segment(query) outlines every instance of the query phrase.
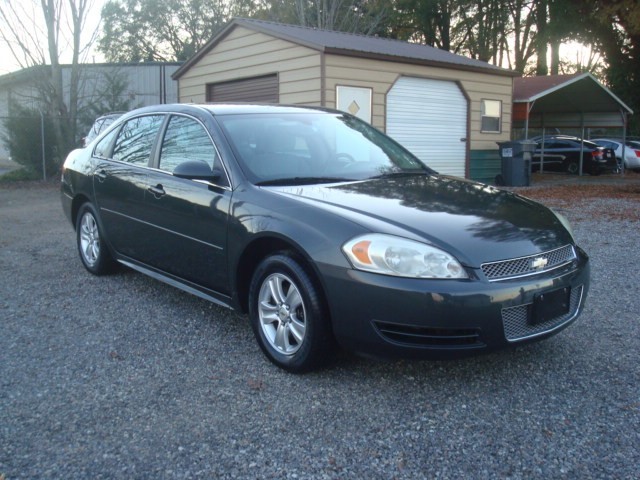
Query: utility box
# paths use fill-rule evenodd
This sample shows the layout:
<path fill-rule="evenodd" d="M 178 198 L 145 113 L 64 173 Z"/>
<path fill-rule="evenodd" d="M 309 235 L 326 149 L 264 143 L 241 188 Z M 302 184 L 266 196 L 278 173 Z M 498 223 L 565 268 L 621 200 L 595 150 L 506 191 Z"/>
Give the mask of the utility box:
<path fill-rule="evenodd" d="M 532 156 L 536 147 L 536 142 L 525 140 L 517 141 L 497 142 L 500 150 L 501 166 L 501 174 L 496 177 L 496 183 L 499 185 L 514 186 L 529 186 L 531 178 L 531 170 Z"/>

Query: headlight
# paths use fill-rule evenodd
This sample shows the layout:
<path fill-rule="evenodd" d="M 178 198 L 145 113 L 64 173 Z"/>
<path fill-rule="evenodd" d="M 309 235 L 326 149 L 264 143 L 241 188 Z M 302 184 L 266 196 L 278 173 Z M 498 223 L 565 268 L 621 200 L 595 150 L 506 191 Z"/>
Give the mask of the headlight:
<path fill-rule="evenodd" d="M 447 253 L 437 248 L 418 242 L 386 234 L 367 234 L 357 237 L 343 245 L 342 250 L 356 269 L 377 273 L 404 277 L 421 278 L 456 279 L 468 278 L 466 272 L 457 260 Z"/>
<path fill-rule="evenodd" d="M 566 217 L 555 210 L 551 209 L 561 223 L 569 233 L 571 237 L 575 244 L 575 239 L 573 230 L 570 223 Z"/>

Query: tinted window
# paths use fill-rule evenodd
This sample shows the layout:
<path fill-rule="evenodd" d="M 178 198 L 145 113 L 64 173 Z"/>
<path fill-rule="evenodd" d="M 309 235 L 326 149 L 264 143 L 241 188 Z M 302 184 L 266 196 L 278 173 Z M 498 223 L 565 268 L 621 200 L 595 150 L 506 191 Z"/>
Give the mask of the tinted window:
<path fill-rule="evenodd" d="M 139 165 L 147 165 L 156 135 L 164 117 L 157 115 L 152 115 L 133 118 L 124 124 L 117 137 L 112 159 Z"/>
<path fill-rule="evenodd" d="M 110 149 L 112 142 L 114 138 L 117 133 L 117 129 L 108 134 L 102 139 L 98 143 L 95 148 L 94 152 L 94 156 L 105 158 L 109 158 L 110 154 Z"/>
<path fill-rule="evenodd" d="M 201 161 L 207 163 L 211 169 L 216 162 L 217 156 L 216 150 L 211 140 L 204 127 L 198 122 L 191 118 L 180 116 L 173 116 L 170 120 L 162 145 L 159 168 L 172 173 L 176 166 L 185 161 Z"/>

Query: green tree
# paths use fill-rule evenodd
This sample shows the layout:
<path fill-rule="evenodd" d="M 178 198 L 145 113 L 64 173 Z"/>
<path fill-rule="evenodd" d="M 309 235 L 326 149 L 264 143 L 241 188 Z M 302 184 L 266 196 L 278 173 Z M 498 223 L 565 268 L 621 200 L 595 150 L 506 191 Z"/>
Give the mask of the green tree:
<path fill-rule="evenodd" d="M 103 31 L 98 43 L 99 49 L 109 62 L 175 61 L 186 60 L 202 47 L 229 18 L 231 11 L 228 3 L 220 0 L 109 0 L 102 9 Z"/>
<path fill-rule="evenodd" d="M 509 31 L 510 19 L 508 9 L 504 8 L 503 2 L 499 0 L 477 0 L 471 4 L 461 6 L 459 14 L 461 20 L 456 29 L 460 31 L 464 39 L 464 47 L 459 50 L 476 59 L 497 64 L 500 50 L 505 40 L 505 32 Z"/>
<path fill-rule="evenodd" d="M 389 30 L 391 37 L 422 43 L 503 66 L 508 65 L 521 72 L 535 53 L 534 0 L 397 0 Z"/>
<path fill-rule="evenodd" d="M 5 133 L 2 139 L 11 155 L 12 160 L 32 172 L 41 172 L 43 164 L 42 153 L 42 141 L 43 135 L 42 126 L 44 122 L 44 138 L 45 168 L 47 176 L 59 170 L 60 164 L 60 156 L 56 154 L 56 146 L 53 122 L 50 117 L 44 116 L 37 110 L 23 107 L 13 100 L 9 105 L 9 117 L 4 121 Z"/>
<path fill-rule="evenodd" d="M 457 49 L 452 45 L 451 30 L 455 14 L 461 5 L 461 0 L 397 0 L 393 18 L 394 24 L 391 28 L 394 37 L 426 44 L 440 49 L 449 51 Z"/>
<path fill-rule="evenodd" d="M 530 0 L 510 0 L 504 5 L 508 8 L 511 21 L 512 30 L 505 37 L 504 42 L 502 46 L 507 52 L 511 52 L 507 38 L 509 34 L 513 39 L 513 47 L 512 54 L 509 54 L 507 58 L 509 66 L 519 72 L 524 72 L 528 64 L 535 53 L 536 49 L 536 30 L 534 27 L 536 23 L 535 6 L 537 2 Z M 498 63 L 500 65 L 504 64 L 502 57 Z"/>
<path fill-rule="evenodd" d="M 128 91 L 130 87 L 128 76 L 119 70 L 114 70 L 100 73 L 98 78 L 94 79 L 96 86 L 92 92 L 91 96 L 84 101 L 78 115 L 79 121 L 78 131 L 83 135 L 88 131 L 97 117 L 109 112 L 127 111 L 142 106 L 139 104 L 133 104 L 133 100 L 129 95 Z"/>
<path fill-rule="evenodd" d="M 602 55 L 607 64 L 605 71 L 606 82 L 610 89 L 637 113 L 630 118 L 629 132 L 640 136 L 640 120 L 638 116 L 640 112 L 640 3 L 636 0 L 596 0 L 587 4 L 581 1 L 572 0 L 575 15 L 586 20 L 582 22 L 583 30 L 579 36 L 586 41 L 591 42 Z"/>
<path fill-rule="evenodd" d="M 386 28 L 388 20 L 393 9 L 393 2 L 389 0 L 262 0 L 250 6 L 241 4 L 236 5 L 236 11 L 245 12 L 249 17 L 322 29 L 365 34 L 370 35 L 383 33 Z"/>

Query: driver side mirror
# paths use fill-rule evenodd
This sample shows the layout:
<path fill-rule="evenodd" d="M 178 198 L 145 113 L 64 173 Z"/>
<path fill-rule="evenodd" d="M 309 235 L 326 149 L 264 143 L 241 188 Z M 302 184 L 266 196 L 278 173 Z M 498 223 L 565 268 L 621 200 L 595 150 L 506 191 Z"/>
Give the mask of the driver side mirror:
<path fill-rule="evenodd" d="M 173 171 L 173 175 L 180 178 L 195 180 L 200 180 L 212 182 L 214 183 L 219 181 L 223 177 L 223 172 L 218 168 L 211 169 L 211 168 L 206 162 L 200 161 L 186 161 L 176 166 Z"/>

